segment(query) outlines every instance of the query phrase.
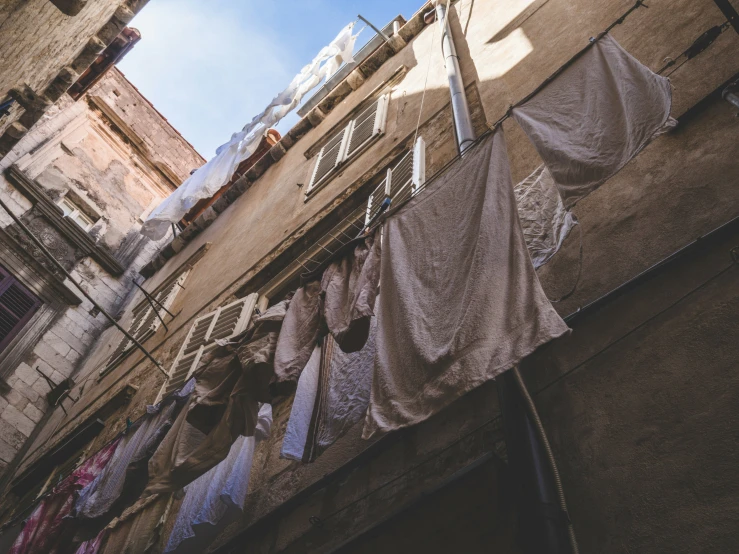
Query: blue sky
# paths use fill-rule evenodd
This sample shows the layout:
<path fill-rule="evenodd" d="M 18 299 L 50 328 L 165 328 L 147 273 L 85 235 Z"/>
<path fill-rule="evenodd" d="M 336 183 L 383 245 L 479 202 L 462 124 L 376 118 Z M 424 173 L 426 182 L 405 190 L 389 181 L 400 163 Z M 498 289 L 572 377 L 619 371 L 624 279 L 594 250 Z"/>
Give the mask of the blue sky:
<path fill-rule="evenodd" d="M 151 0 L 130 25 L 142 31 L 142 39 L 118 66 L 128 78 L 207 160 L 214 155 L 216 147 L 225 142 L 251 118 L 263 110 L 273 97 L 285 87 L 299 70 L 348 23 L 360 13 L 380 28 L 400 13 L 408 18 L 424 4 L 424 0 L 285 0 L 277 1 L 235 0 Z M 277 128 L 284 133 L 298 118 L 292 113 Z M 358 46 L 372 36 L 373 32 L 367 27 L 360 36 Z M 356 30 L 364 25 L 359 21 Z"/>

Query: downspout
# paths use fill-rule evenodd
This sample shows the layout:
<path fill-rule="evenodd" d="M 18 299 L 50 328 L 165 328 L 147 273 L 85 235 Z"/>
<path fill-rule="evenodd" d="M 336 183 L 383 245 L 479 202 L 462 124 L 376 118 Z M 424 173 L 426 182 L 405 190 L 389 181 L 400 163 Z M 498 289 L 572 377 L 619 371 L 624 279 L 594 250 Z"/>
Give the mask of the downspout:
<path fill-rule="evenodd" d="M 458 57 L 446 13 L 446 7 L 442 0 L 435 0 L 435 8 L 437 21 L 442 31 L 442 49 L 449 85 L 456 136 L 460 153 L 464 152 L 475 140 L 475 135 L 471 120 L 469 107 L 466 96 Z"/>
<path fill-rule="evenodd" d="M 515 368 L 504 373 L 497 381 L 499 398 L 509 456 L 509 467 L 517 488 L 521 518 L 520 538 L 527 554 L 576 554 L 577 548 L 574 538 L 570 541 L 568 535 L 568 517 L 558 501 L 558 490 L 554 477 L 554 462 L 547 457 L 542 440 L 543 427 L 534 425 L 532 418 L 536 408 L 526 403 L 526 399 L 530 397 L 522 379 L 515 379 L 519 369 Z M 457 143 L 461 154 L 474 143 L 475 136 L 454 41 L 446 13 L 449 0 L 434 0 L 437 21 L 442 31 L 442 48 L 449 85 Z"/>

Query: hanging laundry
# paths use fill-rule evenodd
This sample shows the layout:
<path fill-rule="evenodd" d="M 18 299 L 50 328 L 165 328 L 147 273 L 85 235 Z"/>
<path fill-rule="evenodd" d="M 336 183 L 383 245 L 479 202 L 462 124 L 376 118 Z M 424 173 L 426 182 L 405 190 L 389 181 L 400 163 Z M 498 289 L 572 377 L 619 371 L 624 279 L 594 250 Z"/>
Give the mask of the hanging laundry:
<path fill-rule="evenodd" d="M 195 380 L 191 379 L 180 391 L 163 400 L 156 406 L 147 406 L 147 413 L 126 431 L 110 461 L 100 474 L 86 487 L 80 493 L 74 507 L 74 515 L 89 527 L 88 534 L 96 534 L 103 525 L 107 524 L 106 517 L 111 518 L 119 515 L 123 508 L 133 503 L 145 488 L 147 475 L 147 462 L 171 427 L 178 412 L 194 388 Z"/>
<path fill-rule="evenodd" d="M 328 261 L 312 272 L 300 277 L 306 283 L 296 291 L 285 319 L 278 342 L 275 357 L 275 375 L 270 389 L 273 396 L 289 395 L 295 392 L 299 378 L 315 347 L 326 334 L 330 332 L 342 350 L 349 353 L 359 351 L 367 340 L 376 297 L 379 287 L 381 244 L 379 237 L 373 235 L 354 240 L 347 244 Z"/>
<path fill-rule="evenodd" d="M 319 280 L 314 280 L 297 289 L 292 299 L 283 323 L 276 347 L 274 369 L 274 379 L 270 386 L 270 392 L 275 396 L 284 396 L 292 394 L 296 388 L 299 377 L 310 357 L 321 335 L 321 324 L 323 304 L 321 284 Z"/>
<path fill-rule="evenodd" d="M 354 22 L 344 27 L 332 42 L 321 50 L 317 56 L 296 75 L 286 89 L 277 95 L 263 112 L 254 117 L 241 131 L 233 134 L 230 141 L 219 147 L 215 157 L 200 168 L 183 183 L 149 215 L 141 230 L 142 234 L 157 241 L 166 234 L 172 223 L 177 223 L 200 199 L 211 197 L 227 183 L 240 163 L 250 157 L 256 150 L 265 133 L 291 111 L 300 104 L 302 98 L 325 78 L 336 72 L 342 63 L 349 63 L 353 61 L 353 51 L 358 34 L 352 34 Z"/>
<path fill-rule="evenodd" d="M 256 428 L 259 405 L 260 387 L 266 380 L 263 375 L 272 375 L 275 351 L 281 320 L 285 315 L 289 301 L 285 300 L 272 307 L 263 314 L 240 336 L 232 338 L 230 344 L 218 347 L 203 357 L 202 366 L 195 373 L 195 389 L 187 404 L 149 462 L 149 482 L 144 494 L 176 491 L 193 481 L 226 458 L 232 445 L 239 436 L 253 436 Z"/>
<path fill-rule="evenodd" d="M 146 554 L 154 551 L 161 537 L 161 532 L 171 500 L 171 495 L 152 495 L 142 499 L 126 510 L 106 527 L 107 532 L 100 550 L 100 554 Z"/>
<path fill-rule="evenodd" d="M 416 424 L 436 414 L 459 397 L 511 367 L 545 343 L 570 331 L 544 295 L 528 253 L 518 217 L 503 133 L 499 130 L 479 143 L 396 214 L 390 214 L 384 224 L 381 275 L 382 288 L 378 304 L 375 367 L 363 438 Z"/>
<path fill-rule="evenodd" d="M 23 529 L 10 550 L 8 554 L 34 554 L 38 553 L 53 554 L 65 551 L 67 540 L 71 541 L 75 529 L 70 529 L 74 524 L 74 520 L 67 517 L 71 514 L 75 498 L 75 493 L 87 486 L 103 470 L 115 451 L 120 439 L 110 443 L 84 462 L 52 490 L 51 494 L 42 500 L 25 523 Z"/>
<path fill-rule="evenodd" d="M 364 347 L 358 352 L 346 353 L 341 350 L 332 335 L 328 335 L 323 339 L 321 347 L 317 347 L 300 377 L 285 435 L 281 452 L 283 458 L 306 462 L 312 462 L 365 416 L 370 394 L 375 353 L 376 318 L 372 318 L 369 336 Z"/>
<path fill-rule="evenodd" d="M 524 236 L 534 267 L 538 268 L 548 262 L 560 248 L 572 228 L 579 223 L 571 212 L 566 210 L 549 171 L 545 165 L 541 165 L 530 175 L 514 187 L 519 217 Z"/>
<path fill-rule="evenodd" d="M 321 284 L 324 297 L 324 318 L 327 328 L 343 351 L 349 353 L 361 350 L 365 344 L 369 335 L 370 321 L 373 315 L 379 280 L 381 248 L 380 238 L 373 235 L 362 240 L 346 255 L 332 262 L 323 273 Z"/>
<path fill-rule="evenodd" d="M 101 552 L 101 548 L 107 535 L 108 531 L 107 529 L 103 529 L 93 538 L 80 544 L 80 545 L 74 554 L 98 554 Z"/>
<path fill-rule="evenodd" d="M 614 175 L 653 139 L 676 125 L 676 121 L 670 117 L 671 93 L 669 80 L 654 73 L 625 51 L 609 34 L 596 42 L 578 59 L 532 98 L 513 110 L 513 115 L 530 139 L 550 171 L 560 191 L 565 207 L 569 208 Z"/>
<path fill-rule="evenodd" d="M 208 546 L 222 530 L 242 513 L 247 492 L 254 452 L 257 443 L 269 436 L 272 420 L 272 412 L 270 404 L 265 404 L 260 408 L 255 435 L 251 437 L 239 437 L 232 446 L 227 458 L 213 468 L 185 487 L 185 496 L 179 510 L 175 524 L 169 537 L 165 552 L 182 554 L 206 552 Z"/>

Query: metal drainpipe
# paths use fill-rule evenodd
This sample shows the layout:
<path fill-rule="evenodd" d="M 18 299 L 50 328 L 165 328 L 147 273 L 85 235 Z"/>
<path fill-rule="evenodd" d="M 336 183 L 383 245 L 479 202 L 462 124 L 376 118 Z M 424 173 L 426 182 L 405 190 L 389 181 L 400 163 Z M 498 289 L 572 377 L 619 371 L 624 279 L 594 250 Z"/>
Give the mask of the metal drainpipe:
<path fill-rule="evenodd" d="M 722 97 L 727 101 L 737 108 L 739 108 L 739 95 L 737 95 L 737 89 L 739 89 L 739 85 L 735 84 L 726 88 L 722 93 Z"/>
<path fill-rule="evenodd" d="M 469 107 L 466 96 L 458 57 L 446 13 L 446 8 L 443 0 L 436 0 L 435 10 L 437 19 L 442 31 L 442 48 L 449 84 L 456 135 L 460 153 L 464 152 L 475 140 L 475 135 L 471 120 Z"/>
<path fill-rule="evenodd" d="M 499 396 L 509 458 L 509 467 L 515 483 L 521 516 L 520 527 L 520 537 L 527 554 L 565 554 L 571 552 L 566 533 L 566 516 L 558 508 L 556 491 L 552 473 L 512 372 L 508 371 L 497 380 Z M 434 0 L 437 20 L 442 30 L 442 48 L 449 84 L 457 141 L 461 154 L 474 142 L 475 137 L 457 54 L 446 13 L 445 0 Z"/>

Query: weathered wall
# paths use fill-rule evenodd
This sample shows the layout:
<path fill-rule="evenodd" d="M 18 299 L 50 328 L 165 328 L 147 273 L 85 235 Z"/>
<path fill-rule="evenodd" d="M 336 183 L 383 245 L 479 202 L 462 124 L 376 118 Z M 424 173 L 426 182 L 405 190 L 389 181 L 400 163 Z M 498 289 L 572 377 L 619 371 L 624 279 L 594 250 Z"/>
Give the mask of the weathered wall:
<path fill-rule="evenodd" d="M 120 276 L 113 276 L 91 258 L 84 257 L 75 263 L 71 273 L 104 309 L 116 315 L 133 287 L 139 269 L 149 261 L 162 245 L 143 239 L 138 232 L 144 217 L 188 175 L 191 168 L 202 164 L 203 160 L 192 148 L 117 70 L 112 70 L 76 103 L 65 95 L 0 163 L 1 171 L 14 164 L 43 188 L 52 201 L 72 194 L 76 203 L 84 202 L 100 216 L 89 234 L 117 258 L 126 271 Z M 45 398 L 51 387 L 40 371 L 56 384 L 73 375 L 77 367 L 101 332 L 110 326 L 103 315 L 94 313 L 91 302 L 85 299 L 78 305 L 63 309 L 6 380 L 11 389 L 0 400 L 0 463 L 3 469 L 13 458 L 49 407 Z M 18 217 L 28 213 L 32 204 L 4 174 L 0 178 L 0 195 Z M 0 216 L 3 228 L 13 222 L 4 211 Z"/>
<path fill-rule="evenodd" d="M 575 321 L 573 335 L 535 357 L 525 369 L 559 460 L 583 552 L 726 552 L 739 538 L 731 524 L 739 512 L 736 466 L 721 460 L 736 459 L 736 445 L 728 431 L 736 420 L 730 363 L 736 354 L 736 268 L 702 285 L 731 263 L 726 243 L 667 272 L 601 310 Z M 260 179 L 153 277 L 147 287 L 156 287 L 206 241 L 213 245 L 196 266 L 173 307 L 178 314 L 166 335 L 161 328 L 149 344 L 166 367 L 176 353 L 194 317 L 224 302 L 232 293 L 247 284 L 255 269 L 280 245 L 298 237 L 375 174 L 414 131 L 425 83 L 421 133 L 431 144 L 429 174 L 455 154 L 453 135 L 447 118 L 448 92 L 438 45 L 439 31 L 429 26 L 275 163 Z M 291 401 L 276 405 L 273 437 L 259 447 L 245 515 L 219 539 L 219 546 L 248 528 L 235 545 L 261 552 L 331 551 L 493 449 L 502 457 L 495 386 L 491 384 L 473 392 L 430 421 L 372 444 L 361 441 L 359 425 L 311 466 L 278 459 Z M 655 140 L 638 158 L 575 208 L 583 234 L 582 277 L 574 295 L 556 307 L 563 316 L 576 311 L 737 214 L 737 120 L 730 105 L 719 100 L 684 121 L 676 132 Z M 467 86 L 475 82 L 486 120 L 492 122 L 634 3 L 627 1 L 525 1 L 465 0 L 458 3 L 451 21 Z M 296 183 L 306 183 L 314 162 L 302 154 L 403 64 L 408 73 L 392 92 L 386 135 L 307 202 Z M 632 15 L 612 33 L 629 51 L 653 69 L 680 53 L 708 28 L 724 20 L 712 0 L 670 2 L 655 0 Z M 24 463 L 27 467 L 128 382 L 139 387 L 130 405 L 110 418 L 110 425 L 96 441 L 97 447 L 121 429 L 126 416 L 136 417 L 156 395 L 163 378 L 136 353 L 85 395 L 66 417 L 55 413 Z M 679 116 L 739 70 L 739 36 L 728 30 L 702 55 L 674 73 L 674 115 Z M 571 287 L 578 273 L 579 237 L 576 230 L 556 258 L 539 272 L 549 297 L 556 298 Z M 511 120 L 504 125 L 515 180 L 522 179 L 540 163 L 531 145 Z M 82 372 L 92 372 L 111 350 L 113 332 L 100 339 Z M 328 519 L 320 529 L 309 524 L 310 515 Z M 687 527 L 694 531 L 690 541 L 683 541 Z"/>

